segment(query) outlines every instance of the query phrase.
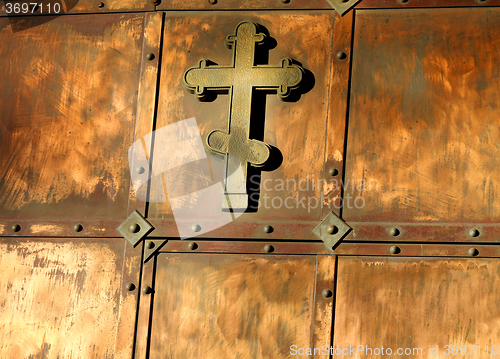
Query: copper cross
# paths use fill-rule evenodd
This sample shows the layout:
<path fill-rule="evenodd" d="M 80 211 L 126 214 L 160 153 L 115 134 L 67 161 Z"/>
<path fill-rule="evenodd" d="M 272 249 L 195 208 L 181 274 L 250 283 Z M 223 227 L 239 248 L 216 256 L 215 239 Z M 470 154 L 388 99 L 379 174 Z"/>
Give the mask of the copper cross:
<path fill-rule="evenodd" d="M 223 210 L 245 210 L 248 206 L 247 181 L 247 164 L 257 167 L 263 166 L 270 157 L 270 147 L 266 143 L 250 138 L 252 95 L 253 90 L 276 89 L 279 97 L 284 98 L 288 96 L 292 90 L 298 87 L 302 79 L 303 70 L 300 66 L 293 64 L 290 58 L 282 58 L 280 66 L 274 67 L 267 65 L 255 65 L 255 45 L 264 42 L 266 35 L 258 31 L 258 25 L 252 22 L 242 22 L 236 26 L 235 34 L 227 36 L 226 40 L 233 53 L 231 66 L 209 66 L 206 59 L 199 60 L 198 66 L 192 67 L 185 71 L 183 78 L 184 85 L 200 98 L 206 95 L 208 91 L 228 90 L 229 102 L 228 128 L 227 132 L 217 129 L 210 132 L 206 138 L 206 145 L 212 152 L 228 155 L 226 161 L 223 206 Z M 243 170 L 243 177 L 232 175 L 240 165 Z M 231 156 L 238 159 L 239 163 L 230 160 Z"/>

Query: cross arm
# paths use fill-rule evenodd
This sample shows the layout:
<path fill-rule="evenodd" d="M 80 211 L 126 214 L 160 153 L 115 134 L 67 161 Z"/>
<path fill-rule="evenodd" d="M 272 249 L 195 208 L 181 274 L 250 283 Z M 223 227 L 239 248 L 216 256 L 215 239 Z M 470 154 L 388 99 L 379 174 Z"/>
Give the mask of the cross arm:
<path fill-rule="evenodd" d="M 183 85 L 199 97 L 202 97 L 206 95 L 207 90 L 211 90 L 226 89 L 230 88 L 233 82 L 233 76 L 234 68 L 230 67 L 213 67 L 207 66 L 207 59 L 200 59 L 198 65 L 190 68 L 185 71 L 183 75 Z"/>
<path fill-rule="evenodd" d="M 270 88 L 277 89 L 279 98 L 285 98 L 290 95 L 291 91 L 299 87 L 299 85 L 303 77 L 303 69 L 298 65 L 293 64 L 291 59 L 287 58 L 282 58 L 280 67 L 264 66 L 259 66 L 253 69 L 255 75 L 252 80 L 254 84 L 255 88 Z"/>

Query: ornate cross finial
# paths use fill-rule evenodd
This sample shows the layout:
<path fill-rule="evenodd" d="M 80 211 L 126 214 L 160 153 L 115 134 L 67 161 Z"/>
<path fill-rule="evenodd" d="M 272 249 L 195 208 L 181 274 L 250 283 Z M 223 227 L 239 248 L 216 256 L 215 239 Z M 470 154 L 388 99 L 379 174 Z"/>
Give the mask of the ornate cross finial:
<path fill-rule="evenodd" d="M 255 56 L 256 44 L 262 43 L 267 35 L 258 31 L 258 25 L 252 22 L 242 22 L 236 26 L 235 34 L 227 36 L 226 41 L 233 51 L 232 65 L 227 67 L 221 66 L 209 66 L 206 59 L 201 59 L 196 67 L 192 67 L 185 71 L 183 78 L 184 85 L 200 98 L 206 95 L 209 91 L 228 90 L 229 96 L 229 109 L 228 128 L 227 132 L 217 129 L 210 132 L 206 139 L 206 146 L 213 152 L 227 155 L 224 190 L 223 209 L 244 210 L 248 207 L 247 180 L 247 168 L 248 164 L 256 167 L 263 166 L 270 157 L 270 147 L 266 143 L 250 138 L 252 95 L 253 90 L 263 90 L 276 89 L 278 96 L 282 99 L 290 95 L 292 89 L 297 89 L 302 79 L 303 70 L 300 66 L 293 64 L 291 59 L 287 58 L 282 59 L 280 66 L 274 67 L 267 65 L 255 65 Z M 240 164 L 243 170 L 243 178 L 236 176 L 230 176 Z M 238 158 L 240 163 L 235 163 L 229 159 L 230 156 Z"/>

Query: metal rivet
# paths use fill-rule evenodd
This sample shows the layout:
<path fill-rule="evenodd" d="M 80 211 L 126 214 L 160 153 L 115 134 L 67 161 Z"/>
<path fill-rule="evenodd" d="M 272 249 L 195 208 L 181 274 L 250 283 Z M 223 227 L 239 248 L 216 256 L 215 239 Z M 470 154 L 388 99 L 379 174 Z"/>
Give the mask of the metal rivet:
<path fill-rule="evenodd" d="M 155 6 L 157 6 L 161 4 L 161 0 L 152 0 L 151 3 Z"/>
<path fill-rule="evenodd" d="M 263 231 L 266 233 L 272 233 L 274 229 L 272 226 L 268 225 L 267 225 L 263 227 Z"/>
<path fill-rule="evenodd" d="M 474 248 L 470 248 L 468 251 L 468 254 L 471 256 L 477 256 L 479 253 L 478 249 Z"/>
<path fill-rule="evenodd" d="M 268 253 L 270 253 L 274 251 L 274 247 L 271 245 L 268 244 L 264 246 L 264 251 Z"/>
<path fill-rule="evenodd" d="M 201 226 L 197 225 L 199 224 L 193 224 L 191 228 L 193 232 L 199 232 L 201 230 Z"/>
<path fill-rule="evenodd" d="M 148 294 L 152 293 L 152 288 L 149 286 L 144 286 L 142 289 L 142 293 L 144 294 Z"/>
<path fill-rule="evenodd" d="M 153 241 L 149 241 L 148 243 L 147 241 L 146 248 L 149 249 L 153 249 L 155 247 L 155 243 Z"/>
<path fill-rule="evenodd" d="M 479 236 L 480 232 L 476 229 L 472 229 L 469 231 L 469 235 L 472 237 L 476 237 Z"/>
<path fill-rule="evenodd" d="M 75 232 L 81 232 L 83 230 L 83 226 L 80 224 L 75 224 L 73 228 Z"/>
<path fill-rule="evenodd" d="M 140 226 L 136 223 L 129 225 L 129 231 L 132 233 L 138 233 L 140 230 Z"/>
<path fill-rule="evenodd" d="M 15 232 L 19 232 L 21 230 L 21 226 L 19 224 L 15 224 L 12 226 L 12 230 Z"/>
<path fill-rule="evenodd" d="M 138 167 L 137 166 L 136 171 L 138 174 L 143 174 L 145 171 L 144 167 Z"/>
<path fill-rule="evenodd" d="M 192 250 L 196 250 L 198 247 L 197 243 L 193 242 L 190 242 L 188 245 L 188 249 Z"/>
<path fill-rule="evenodd" d="M 391 254 L 399 254 L 401 251 L 401 249 L 397 246 L 391 246 L 390 251 Z"/>
<path fill-rule="evenodd" d="M 323 298 L 327 299 L 331 297 L 332 297 L 333 294 L 331 290 L 329 289 L 324 289 L 322 292 L 322 294 Z"/>
<path fill-rule="evenodd" d="M 217 0 L 208 0 L 208 2 L 212 5 L 216 4 L 217 2 Z"/>
<path fill-rule="evenodd" d="M 156 56 L 152 53 L 148 53 L 146 56 L 147 60 L 151 60 L 150 61 L 154 59 L 155 57 Z"/>
<path fill-rule="evenodd" d="M 328 172 L 330 176 L 335 176 L 339 174 L 339 171 L 335 168 L 330 168 Z"/>
<path fill-rule="evenodd" d="M 331 225 L 327 227 L 326 232 L 333 235 L 334 234 L 338 233 L 339 230 L 337 226 L 333 225 Z"/>
<path fill-rule="evenodd" d="M 126 289 L 129 291 L 133 291 L 136 287 L 134 283 L 127 283 L 126 285 Z"/>
<path fill-rule="evenodd" d="M 99 8 L 102 8 L 106 5 L 102 2 L 99 2 L 98 5 Z"/>
<path fill-rule="evenodd" d="M 398 236 L 400 233 L 399 229 L 394 227 L 389 229 L 389 234 L 392 236 Z"/>
<path fill-rule="evenodd" d="M 290 0 L 281 0 L 282 2 L 282 3 L 286 4 L 290 2 Z"/>
<path fill-rule="evenodd" d="M 345 52 L 338 52 L 337 55 L 336 55 L 339 60 L 343 60 L 347 58 L 347 56 Z"/>

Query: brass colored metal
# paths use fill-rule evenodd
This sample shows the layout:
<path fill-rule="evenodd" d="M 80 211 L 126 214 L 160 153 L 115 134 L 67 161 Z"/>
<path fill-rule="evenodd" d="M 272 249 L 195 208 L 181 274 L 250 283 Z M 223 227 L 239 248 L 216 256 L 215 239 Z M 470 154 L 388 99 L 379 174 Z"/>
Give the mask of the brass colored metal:
<path fill-rule="evenodd" d="M 148 53 L 146 56 L 147 60 L 151 60 L 150 61 L 154 59 L 155 57 L 156 56 L 152 53 Z"/>
<path fill-rule="evenodd" d="M 272 226 L 268 225 L 265 225 L 267 226 L 264 226 L 263 231 L 266 233 L 271 233 L 275 230 L 274 229 Z"/>
<path fill-rule="evenodd" d="M 326 0 L 337 12 L 338 14 L 342 16 L 355 6 L 355 5 L 361 1 L 362 0 Z"/>
<path fill-rule="evenodd" d="M 330 168 L 328 172 L 330 176 L 333 176 L 331 177 L 338 175 L 339 173 L 339 171 L 335 168 Z"/>
<path fill-rule="evenodd" d="M 472 256 L 477 256 L 479 253 L 478 249 L 474 248 L 470 248 L 468 252 L 469 255 Z"/>
<path fill-rule="evenodd" d="M 400 234 L 400 230 L 398 228 L 394 227 L 389 229 L 389 234 L 392 236 L 398 236 Z"/>
<path fill-rule="evenodd" d="M 328 225 L 326 232 L 329 234 L 334 234 L 338 232 L 338 227 L 337 227 L 333 225 L 329 226 Z"/>
<path fill-rule="evenodd" d="M 274 247 L 271 245 L 268 244 L 264 246 L 264 251 L 268 253 L 270 253 L 274 251 Z"/>
<path fill-rule="evenodd" d="M 81 232 L 83 230 L 83 226 L 80 224 L 75 224 L 73 228 L 75 232 Z"/>
<path fill-rule="evenodd" d="M 129 226 L 129 231 L 132 233 L 136 233 L 140 231 L 140 226 L 136 223 L 134 223 Z"/>
<path fill-rule="evenodd" d="M 147 263 L 168 241 L 169 240 L 161 239 L 151 239 L 149 237 L 147 243 L 145 243 L 144 250 L 143 259 L 144 263 Z"/>
<path fill-rule="evenodd" d="M 142 289 L 143 294 L 147 295 L 152 293 L 152 291 L 153 291 L 151 287 L 146 285 L 146 287 L 145 285 Z"/>
<path fill-rule="evenodd" d="M 276 89 L 279 97 L 283 99 L 289 96 L 292 90 L 298 88 L 303 76 L 303 70 L 300 66 L 293 64 L 291 58 L 283 58 L 280 65 L 276 67 L 265 65 L 255 65 L 255 59 L 256 45 L 264 42 L 266 38 L 265 34 L 259 31 L 258 25 L 252 22 L 241 22 L 236 27 L 234 34 L 227 36 L 226 42 L 233 51 L 232 58 L 232 65 L 228 67 L 209 65 L 209 59 L 200 59 L 198 65 L 190 68 L 183 73 L 183 84 L 200 99 L 205 97 L 211 92 L 218 92 L 224 90 L 229 92 L 229 104 L 228 131 L 215 129 L 206 136 L 206 147 L 215 153 L 229 155 L 226 160 L 224 195 L 222 206 L 222 210 L 245 210 L 248 206 L 247 181 L 247 168 L 249 164 L 255 167 L 262 167 L 270 157 L 270 146 L 263 142 L 250 138 L 252 95 L 254 90 L 263 90 Z M 243 177 L 235 175 L 229 176 L 238 170 L 241 165 L 243 172 Z M 236 158 L 240 161 L 230 161 L 231 157 Z"/>
<path fill-rule="evenodd" d="M 151 0 L 152 5 L 157 6 L 161 4 L 161 0 Z"/>
<path fill-rule="evenodd" d="M 99 2 L 98 4 L 98 8 L 102 8 L 106 5 L 102 2 Z"/>
<path fill-rule="evenodd" d="M 469 235 L 472 237 L 476 237 L 479 236 L 480 232 L 476 229 L 472 229 L 469 231 Z"/>
<path fill-rule="evenodd" d="M 323 220 L 320 224 L 314 228 L 313 233 L 321 239 L 325 244 L 325 245 L 331 249 L 351 231 L 351 227 L 344 222 L 341 218 L 337 216 L 334 212 L 330 212 Z"/>
<path fill-rule="evenodd" d="M 331 298 L 333 294 L 331 290 L 329 289 L 325 289 L 322 291 L 322 295 L 324 299 L 326 299 Z"/>
<path fill-rule="evenodd" d="M 208 1 L 211 5 L 215 5 L 217 2 L 217 0 L 208 0 Z"/>
<path fill-rule="evenodd" d="M 343 60 L 347 58 L 347 54 L 345 52 L 341 51 L 342 52 L 338 52 L 337 55 L 336 55 L 339 60 Z"/>
<path fill-rule="evenodd" d="M 398 246 L 392 246 L 390 249 L 390 253 L 393 254 L 398 254 L 402 251 L 401 250 Z"/>
<path fill-rule="evenodd" d="M 12 231 L 17 232 L 19 232 L 21 230 L 21 226 L 18 224 L 14 224 L 12 227 Z"/>
<path fill-rule="evenodd" d="M 154 230 L 154 227 L 136 210 L 117 228 L 121 235 L 131 243 L 134 247 L 147 235 Z"/>
<path fill-rule="evenodd" d="M 195 250 L 199 247 L 198 246 L 195 242 L 191 242 L 188 244 L 188 248 L 191 250 Z"/>
<path fill-rule="evenodd" d="M 129 291 L 131 291 L 135 290 L 136 287 L 134 283 L 127 283 L 126 285 L 126 289 Z"/>

